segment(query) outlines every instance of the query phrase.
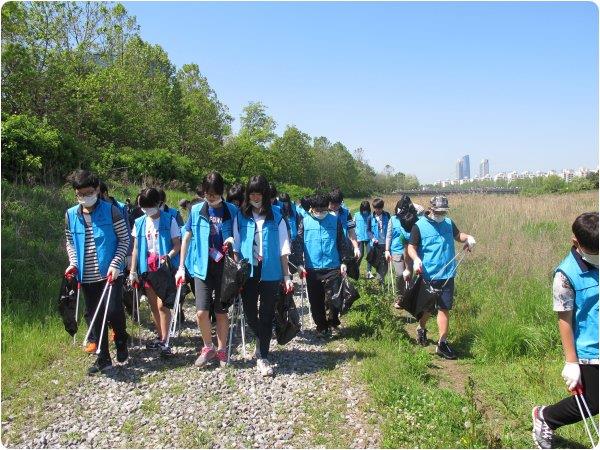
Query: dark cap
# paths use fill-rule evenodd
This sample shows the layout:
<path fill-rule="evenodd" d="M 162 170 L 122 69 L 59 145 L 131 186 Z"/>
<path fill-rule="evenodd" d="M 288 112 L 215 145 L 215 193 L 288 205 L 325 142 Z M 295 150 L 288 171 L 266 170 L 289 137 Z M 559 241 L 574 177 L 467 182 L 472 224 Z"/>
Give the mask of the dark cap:
<path fill-rule="evenodd" d="M 435 212 L 439 212 L 448 211 L 449 209 L 448 201 L 447 197 L 443 196 L 435 196 L 431 198 L 430 203 L 431 209 Z"/>

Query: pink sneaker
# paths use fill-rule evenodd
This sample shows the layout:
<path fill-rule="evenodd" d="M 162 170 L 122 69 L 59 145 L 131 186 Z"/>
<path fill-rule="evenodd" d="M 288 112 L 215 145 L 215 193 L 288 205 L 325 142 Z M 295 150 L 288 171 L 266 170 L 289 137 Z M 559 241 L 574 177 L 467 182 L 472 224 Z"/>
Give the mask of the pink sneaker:
<path fill-rule="evenodd" d="M 204 367 L 216 357 L 217 353 L 213 346 L 209 347 L 204 346 L 194 364 L 196 366 L 200 368 Z"/>
<path fill-rule="evenodd" d="M 216 353 L 216 359 L 218 360 L 221 367 L 225 367 L 227 364 L 227 351 L 225 350 L 218 350 Z"/>

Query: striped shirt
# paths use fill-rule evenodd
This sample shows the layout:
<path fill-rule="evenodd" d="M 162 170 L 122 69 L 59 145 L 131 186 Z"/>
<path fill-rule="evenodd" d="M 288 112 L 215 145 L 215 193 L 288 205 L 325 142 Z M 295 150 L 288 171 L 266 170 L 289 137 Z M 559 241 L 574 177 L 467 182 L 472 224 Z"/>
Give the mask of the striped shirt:
<path fill-rule="evenodd" d="M 106 278 L 106 274 L 100 273 L 96 247 L 91 224 L 91 217 L 89 213 L 84 213 L 80 207 L 79 212 L 83 214 L 86 226 L 85 233 L 84 256 L 84 274 L 82 283 L 92 283 L 100 281 Z M 118 208 L 113 205 L 112 210 L 113 226 L 117 239 L 117 248 L 114 256 L 109 267 L 120 268 L 128 253 L 130 241 L 128 226 L 125 222 Z M 66 246 L 70 265 L 77 267 L 77 257 L 72 234 L 69 227 L 68 215 L 65 215 L 65 224 Z"/>

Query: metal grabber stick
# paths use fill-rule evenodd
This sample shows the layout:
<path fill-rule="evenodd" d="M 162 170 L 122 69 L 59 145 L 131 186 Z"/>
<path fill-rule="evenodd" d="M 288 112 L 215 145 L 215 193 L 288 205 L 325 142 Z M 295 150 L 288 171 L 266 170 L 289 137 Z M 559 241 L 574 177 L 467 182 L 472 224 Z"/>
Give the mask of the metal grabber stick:
<path fill-rule="evenodd" d="M 591 443 L 592 448 L 594 448 L 598 445 L 594 441 L 593 437 L 588 424 L 588 417 L 592 425 L 599 440 L 600 440 L 600 434 L 597 426 L 593 418 L 583 394 L 583 389 L 582 385 L 578 385 L 571 392 L 575 397 L 576 402 L 582 418 L 587 433 Z M 584 406 L 588 416 L 585 415 L 583 410 L 582 405 Z"/>
<path fill-rule="evenodd" d="M 173 310 L 175 314 L 172 314 L 168 333 L 166 343 L 165 341 L 165 346 L 168 348 L 171 336 L 175 337 L 175 333 L 177 324 L 177 316 L 179 309 L 180 299 L 182 287 L 184 282 L 184 278 L 180 278 L 177 283 L 177 292 L 176 296 Z"/>
<path fill-rule="evenodd" d="M 100 310 L 104 298 L 108 288 L 109 288 L 109 281 L 107 281 L 99 301 L 92 319 L 90 322 L 87 333 L 86 334 L 83 341 L 83 346 L 87 343 L 89 336 L 93 328 L 96 319 Z"/>
<path fill-rule="evenodd" d="M 104 335 L 104 331 L 106 327 L 107 316 L 111 297 L 113 285 L 112 275 L 109 275 L 107 281 L 108 289 L 108 293 L 105 298 L 105 302 L 106 304 L 102 323 L 101 330 L 98 343 L 98 347 L 95 354 L 99 355 L 101 351 L 102 340 Z M 108 339 L 107 344 L 108 346 Z"/>

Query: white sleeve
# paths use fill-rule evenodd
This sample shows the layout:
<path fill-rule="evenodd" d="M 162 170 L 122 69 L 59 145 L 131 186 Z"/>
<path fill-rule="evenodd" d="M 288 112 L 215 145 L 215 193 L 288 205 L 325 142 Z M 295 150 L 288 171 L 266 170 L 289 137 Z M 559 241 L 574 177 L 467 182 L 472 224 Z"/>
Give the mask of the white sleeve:
<path fill-rule="evenodd" d="M 179 237 L 181 237 L 181 230 L 176 221 L 175 217 L 172 217 L 170 231 L 171 239 Z"/>
<path fill-rule="evenodd" d="M 280 255 L 282 256 L 291 254 L 290 248 L 289 235 L 286 222 L 282 219 L 279 224 L 278 229 L 279 239 Z"/>
<path fill-rule="evenodd" d="M 135 238 L 137 237 L 137 228 L 134 223 L 134 227 L 133 225 L 131 232 L 131 236 Z"/>
<path fill-rule="evenodd" d="M 237 216 L 235 216 L 233 222 L 233 235 L 234 241 L 233 248 L 234 252 L 240 254 L 241 245 L 240 240 L 240 236 L 238 228 L 238 223 Z"/>

